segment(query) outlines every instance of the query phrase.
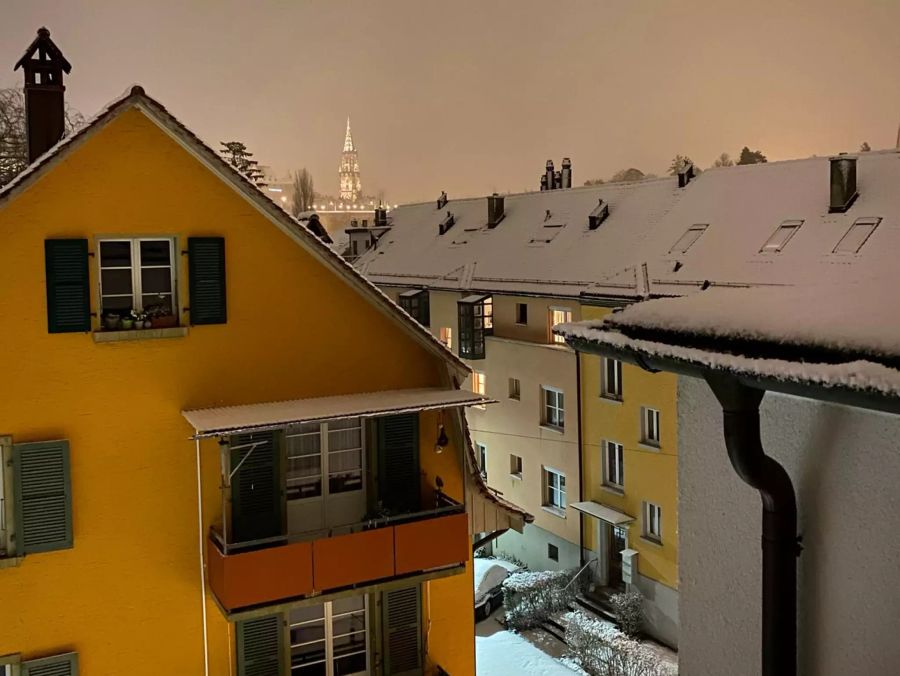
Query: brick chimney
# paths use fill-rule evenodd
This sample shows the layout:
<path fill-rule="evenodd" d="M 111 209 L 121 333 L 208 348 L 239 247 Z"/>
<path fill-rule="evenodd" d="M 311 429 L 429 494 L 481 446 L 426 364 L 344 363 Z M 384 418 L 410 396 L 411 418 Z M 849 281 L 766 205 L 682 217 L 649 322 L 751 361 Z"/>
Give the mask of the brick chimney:
<path fill-rule="evenodd" d="M 50 37 L 50 31 L 43 26 L 37 32 L 37 36 L 28 48 L 23 56 L 16 64 L 14 70 L 23 69 L 25 77 L 24 89 L 25 93 L 27 142 L 29 163 L 33 162 L 52 147 L 63 137 L 65 130 L 65 111 L 63 73 L 68 74 L 72 67 Z"/>

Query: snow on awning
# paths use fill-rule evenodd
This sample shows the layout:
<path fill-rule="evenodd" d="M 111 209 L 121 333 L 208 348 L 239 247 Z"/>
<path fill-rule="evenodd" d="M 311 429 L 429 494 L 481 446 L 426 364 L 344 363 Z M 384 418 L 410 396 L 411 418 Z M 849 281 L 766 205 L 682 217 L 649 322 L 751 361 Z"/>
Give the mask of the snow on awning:
<path fill-rule="evenodd" d="M 497 401 L 467 390 L 452 390 L 437 388 L 412 389 L 383 391 L 233 406 L 187 410 L 181 413 L 196 431 L 194 438 L 200 438 L 242 432 L 276 429 L 292 423 L 319 421 L 340 418 L 365 417 L 416 412 L 435 409 L 497 403 Z"/>
<path fill-rule="evenodd" d="M 588 515 L 599 519 L 615 526 L 623 525 L 635 521 L 634 517 L 612 508 L 593 501 L 585 501 L 570 504 L 570 506 L 574 509 Z"/>

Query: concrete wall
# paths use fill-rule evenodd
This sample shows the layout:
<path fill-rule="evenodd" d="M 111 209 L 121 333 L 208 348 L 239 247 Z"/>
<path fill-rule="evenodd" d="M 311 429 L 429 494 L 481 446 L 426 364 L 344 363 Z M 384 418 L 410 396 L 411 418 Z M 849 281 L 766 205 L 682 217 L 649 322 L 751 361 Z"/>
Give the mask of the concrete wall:
<path fill-rule="evenodd" d="M 900 617 L 900 538 L 896 537 L 900 518 L 900 418 L 768 393 L 761 408 L 763 445 L 768 453 L 784 465 L 794 481 L 799 507 L 799 527 L 804 539 L 798 570 L 798 673 L 826 676 L 897 674 L 900 667 L 900 641 L 896 640 Z M 758 493 L 740 481 L 728 462 L 721 431 L 721 409 L 705 383 L 691 378 L 679 378 L 679 473 L 681 630 L 679 658 L 681 673 L 747 676 L 759 674 L 761 618 L 761 508 Z"/>

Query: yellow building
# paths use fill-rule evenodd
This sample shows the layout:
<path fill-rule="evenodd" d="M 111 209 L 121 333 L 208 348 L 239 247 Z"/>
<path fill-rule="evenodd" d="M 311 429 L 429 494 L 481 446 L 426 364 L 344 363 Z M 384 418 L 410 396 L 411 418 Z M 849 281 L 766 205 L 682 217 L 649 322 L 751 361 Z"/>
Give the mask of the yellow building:
<path fill-rule="evenodd" d="M 478 475 L 460 408 L 486 400 L 460 387 L 469 369 L 212 151 L 139 87 L 134 87 L 73 136 L 55 146 L 53 123 L 68 65 L 43 30 L 24 58 L 32 166 L 0 192 L 0 351 L 5 395 L 0 400 L 0 600 L 0 674 L 240 674 L 266 676 L 315 673 L 474 673 L 471 532 L 521 527 L 525 515 L 488 493 Z"/>

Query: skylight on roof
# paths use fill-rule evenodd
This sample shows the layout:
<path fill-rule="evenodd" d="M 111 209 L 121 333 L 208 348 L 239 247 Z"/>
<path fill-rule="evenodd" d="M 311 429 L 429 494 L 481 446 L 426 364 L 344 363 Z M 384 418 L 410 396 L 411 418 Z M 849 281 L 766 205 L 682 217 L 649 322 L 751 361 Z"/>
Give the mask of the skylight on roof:
<path fill-rule="evenodd" d="M 789 220 L 783 222 L 769 238 L 760 250 L 760 253 L 776 253 L 781 252 L 790 240 L 803 224 L 804 220 Z"/>
<path fill-rule="evenodd" d="M 833 250 L 833 253 L 845 253 L 854 254 L 859 252 L 862 247 L 873 233 L 881 221 L 881 217 L 868 217 L 857 219 L 850 227 L 837 244 Z"/>
<path fill-rule="evenodd" d="M 688 251 L 694 243 L 698 240 L 708 227 L 708 224 L 696 224 L 692 226 L 680 237 L 669 251 L 670 254 L 675 253 L 684 253 Z"/>

